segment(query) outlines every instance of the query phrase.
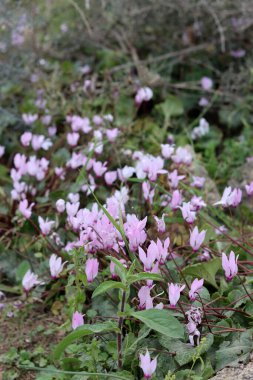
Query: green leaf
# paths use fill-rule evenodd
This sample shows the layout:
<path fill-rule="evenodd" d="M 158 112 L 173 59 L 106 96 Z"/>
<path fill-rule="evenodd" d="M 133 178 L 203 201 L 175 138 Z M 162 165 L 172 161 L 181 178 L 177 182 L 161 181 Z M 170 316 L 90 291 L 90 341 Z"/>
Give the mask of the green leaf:
<path fill-rule="evenodd" d="M 93 325 L 87 324 L 79 327 L 74 331 L 67 336 L 58 344 L 54 350 L 53 354 L 54 360 L 58 360 L 66 348 L 68 346 L 74 341 L 84 336 L 96 334 L 98 334 L 102 332 L 112 332 L 110 331 L 118 332 L 118 328 L 116 323 L 114 322 L 109 321 L 109 322 L 94 324 Z"/>
<path fill-rule="evenodd" d="M 192 361 L 194 356 L 198 355 L 197 354 L 201 355 L 208 351 L 211 346 L 212 346 L 214 338 L 213 339 L 213 334 L 208 334 L 205 341 L 201 342 L 200 346 L 196 347 L 192 347 L 189 343 L 185 343 L 178 340 L 170 339 L 164 336 L 161 336 L 159 340 L 160 344 L 168 350 L 172 352 L 175 352 L 176 354 L 174 358 L 180 366 L 182 366 Z"/>
<path fill-rule="evenodd" d="M 97 296 L 110 290 L 111 289 L 121 289 L 124 291 L 128 290 L 127 289 L 121 282 L 113 281 L 107 281 L 102 283 L 95 289 L 95 290 L 92 295 L 92 299 L 93 298 Z"/>
<path fill-rule="evenodd" d="M 184 337 L 184 328 L 182 324 L 173 316 L 172 316 L 168 310 L 151 309 L 137 312 L 131 312 L 131 316 L 143 322 L 147 326 L 152 329 L 168 337 L 174 338 L 178 338 L 183 339 Z"/>
<path fill-rule="evenodd" d="M 167 123 L 170 121 L 171 117 L 179 116 L 183 114 L 184 111 L 183 106 L 181 99 L 173 95 L 168 95 L 163 103 L 161 103 L 155 107 L 157 109 L 163 113 L 165 119 L 165 123 Z"/>
<path fill-rule="evenodd" d="M 200 279 L 202 278 L 217 289 L 218 288 L 215 277 L 217 272 L 221 267 L 221 259 L 217 257 L 210 261 L 205 263 L 200 263 L 189 266 L 183 269 L 183 274 L 186 275 L 190 275 L 194 277 L 194 278 L 198 278 Z"/>
<path fill-rule="evenodd" d="M 162 275 L 153 273 L 146 272 L 142 272 L 140 273 L 127 276 L 127 283 L 130 284 L 131 284 L 138 281 L 146 280 L 163 281 Z"/>
<path fill-rule="evenodd" d="M 243 362 L 247 361 L 249 357 L 253 347 L 253 333 L 252 329 L 240 334 L 239 338 L 235 339 L 232 343 L 228 341 L 224 341 L 216 352 L 216 371 L 220 370 L 229 364 L 236 365 L 239 361 Z"/>

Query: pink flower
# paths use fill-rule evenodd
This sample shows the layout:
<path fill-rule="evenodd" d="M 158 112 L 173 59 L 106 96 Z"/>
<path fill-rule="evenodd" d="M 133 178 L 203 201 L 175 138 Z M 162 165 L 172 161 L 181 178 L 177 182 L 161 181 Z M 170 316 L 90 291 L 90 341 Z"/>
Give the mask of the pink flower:
<path fill-rule="evenodd" d="M 203 187 L 206 180 L 204 177 L 193 176 L 193 182 L 191 184 L 192 187 L 200 188 L 201 189 Z"/>
<path fill-rule="evenodd" d="M 127 217 L 127 221 L 124 225 L 125 232 L 127 237 L 129 241 L 129 246 L 132 251 L 136 251 L 140 245 L 144 243 L 146 241 L 147 235 L 144 229 L 146 225 L 147 221 L 147 217 L 140 221 L 138 219 L 134 214 L 130 216 L 128 213 Z"/>
<path fill-rule="evenodd" d="M 172 193 L 171 201 L 170 202 L 170 206 L 173 211 L 177 210 L 180 206 L 182 203 L 182 199 L 183 201 L 181 193 L 179 190 L 174 190 Z"/>
<path fill-rule="evenodd" d="M 202 77 L 201 81 L 201 85 L 202 89 L 206 91 L 211 90 L 213 86 L 213 82 L 212 79 L 211 79 L 208 77 Z"/>
<path fill-rule="evenodd" d="M 5 151 L 5 147 L 0 145 L 0 158 L 4 155 Z"/>
<path fill-rule="evenodd" d="M 67 141 L 69 145 L 73 147 L 76 146 L 80 137 L 79 133 L 75 132 L 71 132 L 73 133 L 67 133 Z"/>
<path fill-rule="evenodd" d="M 161 144 L 161 147 L 162 155 L 165 159 L 169 159 L 174 152 L 174 146 L 173 146 L 169 144 Z"/>
<path fill-rule="evenodd" d="M 235 256 L 235 252 L 231 251 L 229 257 L 229 259 L 223 251 L 222 256 L 222 266 L 225 272 L 225 274 L 227 281 L 231 281 L 233 278 L 238 272 L 238 267 L 237 263 L 239 255 L 238 254 L 236 258 Z"/>
<path fill-rule="evenodd" d="M 206 204 L 202 198 L 202 197 L 194 195 L 191 200 L 190 203 L 191 205 L 193 210 L 196 211 L 200 210 L 202 207 L 206 207 Z"/>
<path fill-rule="evenodd" d="M 97 161 L 93 163 L 93 170 L 97 177 L 99 177 L 103 176 L 103 175 L 107 170 L 107 162 L 101 163 L 103 162 Z"/>
<path fill-rule="evenodd" d="M 109 141 L 110 142 L 114 142 L 116 139 L 119 133 L 119 129 L 117 128 L 113 128 L 115 129 L 107 129 L 106 131 L 106 135 Z"/>
<path fill-rule="evenodd" d="M 75 216 L 77 214 L 80 204 L 79 202 L 73 203 L 67 202 L 66 205 L 66 211 L 68 216 L 71 217 Z"/>
<path fill-rule="evenodd" d="M 99 263 L 97 259 L 93 259 L 91 258 L 86 261 L 85 271 L 87 278 L 88 282 L 92 282 L 96 277 L 98 273 Z"/>
<path fill-rule="evenodd" d="M 140 309 L 138 310 L 152 309 L 153 307 L 153 300 L 150 294 L 150 290 L 151 290 L 149 286 L 142 286 L 138 292 L 139 304 L 138 308 Z"/>
<path fill-rule="evenodd" d="M 148 87 L 144 87 L 139 89 L 135 97 L 135 102 L 138 106 L 142 104 L 142 102 L 147 102 L 152 99 L 153 95 L 153 91 Z"/>
<path fill-rule="evenodd" d="M 248 186 L 246 183 L 245 188 L 248 196 L 249 194 L 249 196 L 253 195 L 253 180 Z"/>
<path fill-rule="evenodd" d="M 53 279 L 58 278 L 60 273 L 62 272 L 63 268 L 66 263 L 67 262 L 62 263 L 62 258 L 57 256 L 56 254 L 52 254 L 49 261 L 50 270 L 51 276 Z"/>
<path fill-rule="evenodd" d="M 189 293 L 189 297 L 191 301 L 195 301 L 197 295 L 203 286 L 204 282 L 204 279 L 198 280 L 197 278 L 192 282 L 191 287 Z"/>
<path fill-rule="evenodd" d="M 139 257 L 144 266 L 144 270 L 146 271 L 150 271 L 152 268 L 154 263 L 157 258 L 157 248 L 154 242 L 153 243 L 152 241 L 147 250 L 147 255 L 144 251 L 140 246 L 138 250 L 139 254 Z"/>
<path fill-rule="evenodd" d="M 78 328 L 80 326 L 84 325 L 84 319 L 82 314 L 77 311 L 73 313 L 72 320 L 72 327 L 74 330 Z"/>
<path fill-rule="evenodd" d="M 156 220 L 157 229 L 159 233 L 164 233 L 166 229 L 166 225 L 164 220 L 165 214 L 164 215 L 163 213 L 162 218 L 158 218 L 157 216 L 154 216 L 155 222 Z"/>
<path fill-rule="evenodd" d="M 56 208 L 59 213 L 63 213 L 65 210 L 65 201 L 62 199 L 58 199 L 56 203 Z"/>
<path fill-rule="evenodd" d="M 224 190 L 221 200 L 215 203 L 214 204 L 214 205 L 218 205 L 220 204 L 224 207 L 230 207 L 228 206 L 237 207 L 241 201 L 242 196 L 242 192 L 241 190 L 236 188 L 233 191 L 231 187 L 226 187 Z"/>
<path fill-rule="evenodd" d="M 28 204 L 28 203 L 27 199 L 25 199 L 21 201 L 18 208 L 22 215 L 27 219 L 29 219 L 31 216 L 32 212 L 32 208 L 34 205 L 34 203 L 31 203 L 29 207 Z"/>
<path fill-rule="evenodd" d="M 143 371 L 145 380 L 146 379 L 151 379 L 152 376 L 156 369 L 157 365 L 157 358 L 151 360 L 148 350 L 146 350 L 146 355 L 140 354 L 140 366 Z"/>
<path fill-rule="evenodd" d="M 184 219 L 187 223 L 191 224 L 195 221 L 196 217 L 196 212 L 192 210 L 192 207 L 190 203 L 186 203 L 184 202 L 182 207 L 178 207 L 181 209 L 182 213 L 182 215 Z"/>
<path fill-rule="evenodd" d="M 24 147 L 28 147 L 30 145 L 32 138 L 32 133 L 28 131 L 26 132 L 25 132 L 21 135 L 20 139 L 21 143 Z"/>
<path fill-rule="evenodd" d="M 185 176 L 183 175 L 178 175 L 178 171 L 176 169 L 168 175 L 169 182 L 172 189 L 176 189 L 178 187 L 179 181 L 185 178 Z"/>
<path fill-rule="evenodd" d="M 22 284 L 24 291 L 27 293 L 35 286 L 41 283 L 38 280 L 38 275 L 35 274 L 29 269 L 26 273 L 24 277 L 23 276 Z"/>
<path fill-rule="evenodd" d="M 203 242 L 205 238 L 206 232 L 206 230 L 204 230 L 200 232 L 199 231 L 197 226 L 195 226 L 195 228 L 191 231 L 190 236 L 190 244 L 194 251 L 194 252 L 198 251 L 198 250 Z"/>
<path fill-rule="evenodd" d="M 175 154 L 171 157 L 174 163 L 175 162 L 177 164 L 181 164 L 190 165 L 192 161 L 192 155 L 187 149 L 187 148 L 182 147 L 178 147 L 176 150 Z"/>
<path fill-rule="evenodd" d="M 173 308 L 175 307 L 180 298 L 180 293 L 184 290 L 185 286 L 186 285 L 181 286 L 181 287 L 177 284 L 176 284 L 170 283 L 172 284 L 168 284 L 168 289 L 169 297 L 170 307 Z"/>
<path fill-rule="evenodd" d="M 117 171 L 109 171 L 105 173 L 104 178 L 107 185 L 112 185 L 115 181 L 117 178 Z"/>
<path fill-rule="evenodd" d="M 47 217 L 45 220 L 40 216 L 39 215 L 38 220 L 40 229 L 43 235 L 49 235 L 55 223 L 54 221 L 47 220 L 49 219 Z"/>
<path fill-rule="evenodd" d="M 22 114 L 23 121 L 28 125 L 30 125 L 34 123 L 38 118 L 38 115 L 36 114 Z"/>
<path fill-rule="evenodd" d="M 153 199 L 155 194 L 155 188 L 151 189 L 151 186 L 149 182 L 143 182 L 142 185 L 143 196 L 145 200 L 149 202 L 151 204 L 153 203 Z"/>

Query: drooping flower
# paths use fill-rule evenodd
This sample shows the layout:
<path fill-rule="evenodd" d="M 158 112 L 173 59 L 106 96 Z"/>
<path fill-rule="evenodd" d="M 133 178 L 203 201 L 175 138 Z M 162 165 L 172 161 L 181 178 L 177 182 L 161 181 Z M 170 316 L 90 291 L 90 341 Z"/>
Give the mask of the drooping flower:
<path fill-rule="evenodd" d="M 196 216 L 196 212 L 192 210 L 192 207 L 190 203 L 187 203 L 183 202 L 183 206 L 178 208 L 182 209 L 180 210 L 182 211 L 182 215 L 184 219 L 187 223 L 192 224 L 195 220 Z"/>
<path fill-rule="evenodd" d="M 198 280 L 197 278 L 192 282 L 191 287 L 189 293 L 189 297 L 191 301 L 193 301 L 195 300 L 197 295 L 203 286 L 204 282 L 204 279 Z"/>
<path fill-rule="evenodd" d="M 214 204 L 214 205 L 218 205 L 220 204 L 224 207 L 228 207 L 230 206 L 237 207 L 241 201 L 242 195 L 242 191 L 239 189 L 235 188 L 233 191 L 230 186 L 225 188 L 222 196 L 221 200 L 215 203 Z"/>
<path fill-rule="evenodd" d="M 200 232 L 199 231 L 197 226 L 195 226 L 195 228 L 191 231 L 190 236 L 190 244 L 194 251 L 194 252 L 198 251 L 198 250 L 203 242 L 205 238 L 206 232 L 206 230 L 204 230 Z"/>
<path fill-rule="evenodd" d="M 168 284 L 168 291 L 169 297 L 170 307 L 173 308 L 175 307 L 180 298 L 180 293 L 184 290 L 185 286 L 186 285 L 181 286 L 181 287 L 177 284 L 176 284 L 170 283 L 172 284 Z"/>
<path fill-rule="evenodd" d="M 207 91 L 212 89 L 213 85 L 213 80 L 211 78 L 204 76 L 206 77 L 202 77 L 201 82 L 201 86 L 203 90 Z"/>
<path fill-rule="evenodd" d="M 78 328 L 80 326 L 84 325 L 84 319 L 82 314 L 77 311 L 73 313 L 72 320 L 72 327 L 74 330 Z"/>
<path fill-rule="evenodd" d="M 96 277 L 98 273 L 99 263 L 97 259 L 89 258 L 86 262 L 85 271 L 87 278 L 88 282 L 92 282 Z"/>
<path fill-rule="evenodd" d="M 173 211 L 177 210 L 182 203 L 182 195 L 180 191 L 179 190 L 175 190 L 172 192 L 172 196 L 170 202 L 170 206 Z"/>
<path fill-rule="evenodd" d="M 26 273 L 24 277 L 23 276 L 22 284 L 24 291 L 27 293 L 35 286 L 41 283 L 38 280 L 38 275 L 35 274 L 29 269 Z"/>
<path fill-rule="evenodd" d="M 149 351 L 147 349 L 145 354 L 146 355 L 140 354 L 140 366 L 143 371 L 145 380 L 146 379 L 151 379 L 151 378 L 155 371 L 157 366 L 157 358 L 151 360 Z"/>
<path fill-rule="evenodd" d="M 29 219 L 31 216 L 32 212 L 32 208 L 34 205 L 34 203 L 31 203 L 29 206 L 28 203 L 27 199 L 23 199 L 25 200 L 20 201 L 18 208 L 21 213 L 24 217 L 24 218 Z"/>
<path fill-rule="evenodd" d="M 229 259 L 227 256 L 223 251 L 222 256 L 222 266 L 224 270 L 227 281 L 231 281 L 236 275 L 238 272 L 238 267 L 237 263 L 239 255 L 238 254 L 236 258 L 235 255 L 235 254 L 232 250 L 229 255 Z"/>
<path fill-rule="evenodd" d="M 62 263 L 62 258 L 57 256 L 56 254 L 52 254 L 49 260 L 49 263 L 51 276 L 53 279 L 58 278 L 60 273 L 62 272 L 63 268 L 66 263 L 67 262 Z"/>
<path fill-rule="evenodd" d="M 253 195 L 253 180 L 248 186 L 246 183 L 245 188 L 248 196 L 249 194 L 249 196 Z"/>
<path fill-rule="evenodd" d="M 140 246 L 138 250 L 139 252 L 139 257 L 144 266 L 144 270 L 146 271 L 150 271 L 152 268 L 154 263 L 157 258 L 157 248 L 154 242 L 153 242 L 155 246 L 152 245 L 152 241 L 148 248 L 146 254 L 144 251 Z"/>
<path fill-rule="evenodd" d="M 115 181 L 117 178 L 117 171 L 109 171 L 105 173 L 104 178 L 107 185 L 112 185 Z"/>
<path fill-rule="evenodd" d="M 154 217 L 156 223 L 157 229 L 159 233 L 164 233 L 166 229 L 166 225 L 164 220 L 165 214 L 164 215 L 163 213 L 162 218 L 157 218 L 159 217 L 155 216 Z"/>
<path fill-rule="evenodd" d="M 65 201 L 62 199 L 58 199 L 56 203 L 56 208 L 59 213 L 63 213 L 65 210 Z"/>
<path fill-rule="evenodd" d="M 146 102 L 152 99 L 153 95 L 153 91 L 148 87 L 144 87 L 139 89 L 135 97 L 135 102 L 138 106 L 142 104 L 142 102 Z"/>
<path fill-rule="evenodd" d="M 54 221 L 50 221 L 47 217 L 45 220 L 40 216 L 39 215 L 38 220 L 40 229 L 43 235 L 49 235 L 55 223 Z"/>

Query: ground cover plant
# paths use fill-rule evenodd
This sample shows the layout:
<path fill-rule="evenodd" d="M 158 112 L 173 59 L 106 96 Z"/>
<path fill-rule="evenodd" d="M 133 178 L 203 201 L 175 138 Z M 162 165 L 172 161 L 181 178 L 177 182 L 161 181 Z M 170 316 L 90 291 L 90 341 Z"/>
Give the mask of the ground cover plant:
<path fill-rule="evenodd" d="M 2 72 L 0 128 L 0 253 L 1 367 L 2 379 L 167 379 L 208 379 L 227 365 L 234 366 L 249 361 L 252 350 L 252 313 L 253 309 L 252 262 L 253 251 L 252 232 L 253 161 L 251 148 L 253 139 L 251 104 L 252 63 L 248 43 L 251 33 L 250 4 L 247 9 L 232 2 L 222 4 L 197 2 L 195 19 L 191 12 L 196 2 L 182 2 L 180 15 L 171 2 L 130 3 L 123 11 L 112 2 L 61 2 L 46 4 L 39 1 L 32 6 L 25 1 L 14 7 L 12 2 L 6 1 L 1 5 L 7 17 L 1 19 L 1 62 Z M 162 32 L 175 32 L 169 45 Z M 169 14 L 175 16 L 178 24 L 167 24 Z M 161 41 L 155 44 L 153 35 Z"/>

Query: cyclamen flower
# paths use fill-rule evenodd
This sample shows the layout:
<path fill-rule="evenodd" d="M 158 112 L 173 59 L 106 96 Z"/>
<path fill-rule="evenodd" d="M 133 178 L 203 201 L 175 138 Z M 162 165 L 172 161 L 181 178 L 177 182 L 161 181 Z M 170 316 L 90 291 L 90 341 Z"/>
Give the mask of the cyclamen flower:
<path fill-rule="evenodd" d="M 169 297 L 170 307 L 173 308 L 175 307 L 180 298 L 180 293 L 184 290 L 185 286 L 186 285 L 181 286 L 181 287 L 177 284 L 176 284 L 170 283 L 172 284 L 168 284 L 168 289 Z"/>
<path fill-rule="evenodd" d="M 174 146 L 169 144 L 161 144 L 161 151 L 162 155 L 165 159 L 169 159 L 174 152 Z"/>
<path fill-rule="evenodd" d="M 144 229 L 146 225 L 147 221 L 147 217 L 140 221 L 138 219 L 135 215 L 127 215 L 127 221 L 124 225 L 125 232 L 127 237 L 129 241 L 129 247 L 132 251 L 136 251 L 138 249 L 139 245 L 141 245 L 146 241 L 147 235 Z"/>
<path fill-rule="evenodd" d="M 206 232 L 206 230 L 199 232 L 197 225 L 191 232 L 190 235 L 190 244 L 194 251 L 194 252 L 198 251 L 198 250 L 203 242 L 205 238 Z"/>
<path fill-rule="evenodd" d="M 5 147 L 0 145 L 0 158 L 4 155 L 5 151 Z"/>
<path fill-rule="evenodd" d="M 106 131 L 106 135 L 109 141 L 110 142 L 114 142 L 119 134 L 119 129 L 117 128 L 113 128 L 115 129 L 107 129 Z"/>
<path fill-rule="evenodd" d="M 153 95 L 153 91 L 148 87 L 144 87 L 139 89 L 135 97 L 135 102 L 138 106 L 142 104 L 143 102 L 147 102 L 152 99 Z"/>
<path fill-rule="evenodd" d="M 204 279 L 198 280 L 199 279 L 194 279 L 194 280 L 191 285 L 191 287 L 189 293 L 189 297 L 191 301 L 195 301 L 197 295 L 203 286 L 204 282 Z"/>
<path fill-rule="evenodd" d="M 101 177 L 107 170 L 107 162 L 101 163 L 103 162 L 97 161 L 93 163 L 93 170 L 97 177 Z"/>
<path fill-rule="evenodd" d="M 179 181 L 185 178 L 185 176 L 183 175 L 178 175 L 178 171 L 176 169 L 168 175 L 169 182 L 172 189 L 176 189 L 178 187 Z"/>
<path fill-rule="evenodd" d="M 191 184 L 192 187 L 200 188 L 201 189 L 203 187 L 206 180 L 206 178 L 204 177 L 193 176 L 193 182 Z"/>
<path fill-rule="evenodd" d="M 227 281 L 231 281 L 236 275 L 238 272 L 238 267 L 237 263 L 239 255 L 238 254 L 236 258 L 235 256 L 235 252 L 231 251 L 229 257 L 229 259 L 223 251 L 222 256 L 222 266 L 224 270 L 226 278 Z"/>
<path fill-rule="evenodd" d="M 170 206 L 173 211 L 177 210 L 182 203 L 183 198 L 182 197 L 181 192 L 179 190 L 175 190 L 172 192 L 172 196 L 170 202 Z"/>
<path fill-rule="evenodd" d="M 151 189 L 151 186 L 149 182 L 143 182 L 142 185 L 143 196 L 145 200 L 149 202 L 151 204 L 153 203 L 153 199 L 155 194 L 155 188 Z"/>
<path fill-rule="evenodd" d="M 150 294 L 150 290 L 151 290 L 149 286 L 142 286 L 138 292 L 139 304 L 139 310 L 145 310 L 152 309 L 153 307 L 153 300 Z"/>
<path fill-rule="evenodd" d="M 80 137 L 79 133 L 75 132 L 71 132 L 73 133 L 68 133 L 67 136 L 67 143 L 71 146 L 73 147 L 76 146 Z"/>
<path fill-rule="evenodd" d="M 157 216 L 154 216 L 155 222 L 156 220 L 157 229 L 159 233 L 164 233 L 166 229 L 165 220 L 164 222 L 165 213 L 164 215 L 163 213 L 162 218 L 158 218 Z"/>
<path fill-rule="evenodd" d="M 96 277 L 98 273 L 99 263 L 97 259 L 93 259 L 91 258 L 86 261 L 85 271 L 87 278 L 88 282 L 92 282 Z"/>
<path fill-rule="evenodd" d="M 182 215 L 184 219 L 187 223 L 191 224 L 195 221 L 196 217 L 196 212 L 192 210 L 192 207 L 190 203 L 183 203 L 183 205 L 182 207 L 178 207 L 181 209 L 182 213 Z"/>
<path fill-rule="evenodd" d="M 19 210 L 23 216 L 27 219 L 29 219 L 31 216 L 32 212 L 32 208 L 34 205 L 34 203 L 31 203 L 29 207 L 28 204 L 28 203 L 27 199 L 25 199 L 21 201 L 18 207 Z"/>
<path fill-rule="evenodd" d="M 249 196 L 253 195 L 253 180 L 248 186 L 246 183 L 245 188 L 248 196 L 249 194 Z"/>
<path fill-rule="evenodd" d="M 228 207 L 230 206 L 237 207 L 241 201 L 242 196 L 242 192 L 241 190 L 236 188 L 233 191 L 231 187 L 226 187 L 223 193 L 221 200 L 215 203 L 214 204 L 214 205 L 218 205 L 220 204 L 224 207 Z"/>
<path fill-rule="evenodd" d="M 213 82 L 211 78 L 207 77 L 202 77 L 201 81 L 201 85 L 202 89 L 206 91 L 211 90 L 213 86 Z"/>
<path fill-rule="evenodd" d="M 84 319 L 82 314 L 77 311 L 73 313 L 72 320 L 72 327 L 74 330 L 78 328 L 80 326 L 84 325 Z"/>
<path fill-rule="evenodd" d="M 139 257 L 144 266 L 144 271 L 150 271 L 152 268 L 157 256 L 157 248 L 152 245 L 152 242 L 147 249 L 147 255 L 141 247 L 139 247 Z M 155 244 L 154 241 L 153 243 Z"/>
<path fill-rule="evenodd" d="M 109 171 L 105 173 L 104 177 L 106 184 L 110 186 L 111 185 L 114 183 L 117 178 L 117 171 Z"/>
<path fill-rule="evenodd" d="M 58 199 L 56 203 L 56 208 L 59 213 L 63 213 L 65 210 L 65 201 L 62 199 Z"/>
<path fill-rule="evenodd" d="M 45 220 L 40 216 L 39 215 L 38 220 L 40 229 L 43 235 L 49 235 L 55 223 L 54 221 L 50 221 L 47 217 Z"/>
<path fill-rule="evenodd" d="M 157 365 L 157 358 L 156 358 L 152 360 L 151 361 L 150 354 L 147 349 L 145 356 L 144 354 L 140 354 L 140 366 L 143 371 L 145 380 L 146 379 L 151 379 L 152 376 L 156 369 Z"/>
<path fill-rule="evenodd" d="M 56 254 L 52 254 L 49 261 L 50 270 L 51 276 L 53 279 L 58 278 L 60 273 L 62 272 L 63 268 L 66 263 L 67 262 L 62 263 L 62 258 L 57 256 Z"/>
<path fill-rule="evenodd" d="M 38 280 L 38 275 L 35 274 L 29 269 L 26 273 L 24 277 L 23 276 L 22 284 L 24 291 L 27 293 L 35 286 L 41 283 Z"/>

